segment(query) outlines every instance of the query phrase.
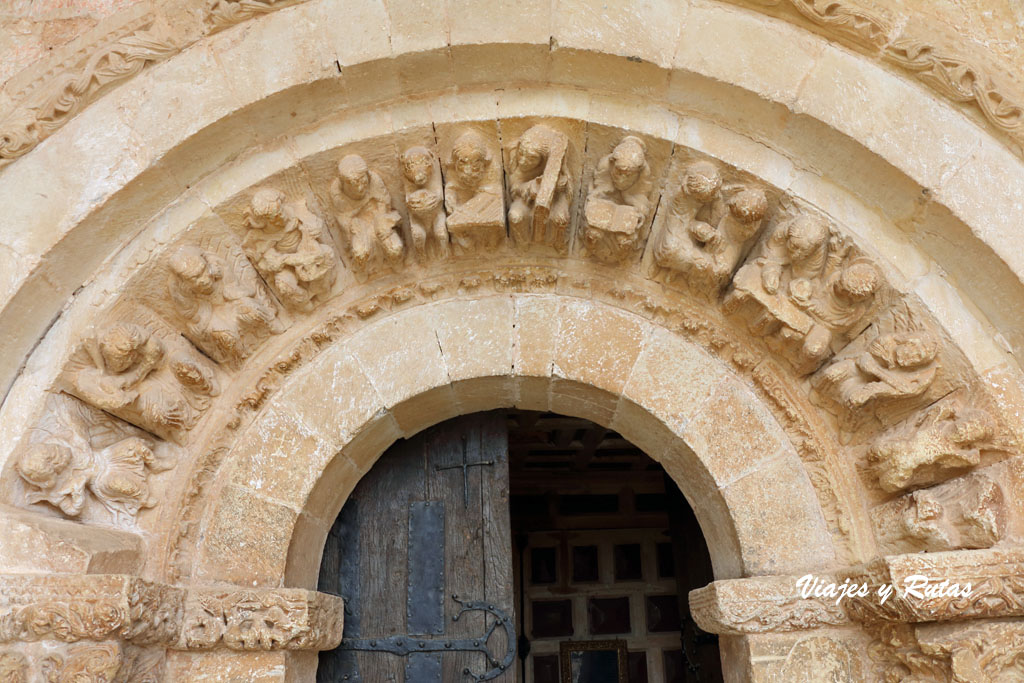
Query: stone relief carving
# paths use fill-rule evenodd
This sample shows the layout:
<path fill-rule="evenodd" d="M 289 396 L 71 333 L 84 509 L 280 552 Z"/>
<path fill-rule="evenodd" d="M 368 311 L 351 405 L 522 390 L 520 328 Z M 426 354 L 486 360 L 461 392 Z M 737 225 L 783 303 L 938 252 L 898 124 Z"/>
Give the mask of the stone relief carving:
<path fill-rule="evenodd" d="M 116 643 L 98 643 L 68 647 L 62 652 L 49 655 L 43 660 L 41 669 L 46 683 L 65 683 L 80 682 L 96 683 L 113 682 L 126 679 L 118 676 L 123 663 L 121 647 Z"/>
<path fill-rule="evenodd" d="M 149 476 L 151 472 L 160 472 L 171 468 L 174 464 L 158 459 L 147 440 L 131 436 L 98 452 L 81 452 L 61 443 L 44 443 L 33 446 L 24 451 L 14 465 L 15 470 L 27 485 L 26 499 L 29 504 L 44 501 L 56 507 L 69 517 L 78 517 L 84 509 L 86 488 L 108 510 L 117 522 L 131 524 L 141 508 L 152 508 L 156 502 L 150 491 Z"/>
<path fill-rule="evenodd" d="M 182 342 L 171 348 L 147 328 L 133 323 L 119 322 L 110 325 L 87 337 L 66 368 L 65 375 L 71 393 L 91 404 L 165 439 L 180 443 L 219 391 L 219 385 L 211 366 Z"/>
<path fill-rule="evenodd" d="M 28 660 L 22 653 L 12 650 L 4 650 L 0 652 L 0 683 L 29 683 L 29 664 Z"/>
<path fill-rule="evenodd" d="M 284 325 L 272 300 L 263 290 L 259 278 L 248 261 L 240 255 L 231 263 L 217 255 L 194 246 L 182 246 L 168 260 L 167 290 L 174 308 L 185 322 L 186 337 L 211 358 L 218 362 L 236 366 L 249 356 L 257 345 L 269 336 L 283 331 Z"/>
<path fill-rule="evenodd" d="M 471 252 L 481 248 L 487 250 L 496 248 L 504 239 L 506 231 L 505 223 L 504 196 L 501 186 L 501 165 L 494 165 L 494 153 L 483 136 L 475 131 L 470 130 L 463 133 L 454 141 L 446 166 L 447 171 L 444 187 L 445 208 L 448 215 L 447 227 L 454 245 L 462 252 Z"/>
<path fill-rule="evenodd" d="M 885 681 L 935 683 L 945 683 L 951 680 L 950 664 L 943 658 L 928 654 L 923 651 L 916 637 L 913 627 L 905 624 L 879 624 L 872 627 L 875 637 L 866 650 L 872 664 L 873 680 Z"/>
<path fill-rule="evenodd" d="M 172 644 L 179 634 L 184 596 L 183 589 L 146 581 L 135 577 L 115 575 L 7 575 L 0 582 L 0 642 L 60 641 L 65 642 L 119 638 L 142 644 Z"/>
<path fill-rule="evenodd" d="M 60 65 L 38 80 L 30 95 L 0 123 L 0 168 L 28 152 L 62 126 L 96 97 L 105 87 L 130 78 L 149 66 L 178 52 L 180 48 L 170 37 L 167 26 L 159 25 L 150 19 L 145 23 L 129 27 L 129 33 L 120 32 L 85 56 L 79 52 L 74 54 L 76 61 Z"/>
<path fill-rule="evenodd" d="M 967 405 L 966 393 L 959 391 L 944 398 L 928 409 L 914 415 L 883 433 L 873 442 L 868 452 L 868 462 L 876 474 L 881 488 L 891 493 L 918 486 L 934 484 L 981 463 L 982 451 L 1005 447 L 996 437 L 997 423 L 987 411 Z"/>
<path fill-rule="evenodd" d="M 58 509 L 67 517 L 110 520 L 120 526 L 133 526 L 140 509 L 152 507 L 156 502 L 151 490 L 150 475 L 171 469 L 176 459 L 173 446 L 153 443 L 145 432 L 130 426 L 66 394 L 58 394 L 48 400 L 46 417 L 26 434 L 25 442 L 12 456 L 13 468 L 24 485 L 24 500 L 29 504 L 44 502 Z M 91 499 L 102 505 L 102 511 L 82 515 Z"/>
<path fill-rule="evenodd" d="M 689 165 L 684 173 L 681 190 L 666 218 L 664 227 L 654 245 L 654 262 L 665 270 L 667 282 L 680 275 L 694 291 L 705 291 L 715 296 L 728 282 L 759 232 L 768 210 L 768 202 L 763 190 L 743 187 L 732 188 L 732 194 L 727 200 L 723 198 L 722 178 L 716 166 L 708 161 L 698 161 Z"/>
<path fill-rule="evenodd" d="M 271 188 L 263 188 L 255 191 L 244 219 L 246 231 L 244 246 L 249 257 L 285 306 L 293 310 L 308 312 L 328 297 L 336 278 L 337 257 L 330 243 L 323 221 L 299 201 L 288 202 L 281 191 Z"/>
<path fill-rule="evenodd" d="M 337 168 L 338 176 L 331 182 L 330 193 L 344 242 L 348 245 L 351 270 L 364 277 L 386 267 L 397 268 L 402 263 L 405 245 L 401 233 L 401 216 L 393 209 L 391 195 L 380 175 L 369 168 L 365 160 L 360 156 L 350 153 L 340 161 Z"/>
<path fill-rule="evenodd" d="M 569 142 L 567 135 L 539 123 L 528 129 L 510 147 L 509 187 L 511 198 L 508 219 L 510 232 L 517 245 L 539 243 L 553 246 L 563 253 L 567 248 L 572 191 L 572 181 L 566 167 Z"/>
<path fill-rule="evenodd" d="M 926 331 L 886 332 L 874 338 L 858 356 L 837 360 L 822 370 L 815 378 L 817 389 L 832 398 L 846 410 L 854 411 L 922 396 L 934 381 L 939 368 L 938 364 L 939 340 Z"/>
<path fill-rule="evenodd" d="M 125 644 L 119 641 L 107 641 L 95 643 L 69 645 L 57 643 L 35 644 L 23 644 L 0 651 L 0 683 L 158 683 L 163 680 L 162 669 L 165 652 L 161 649 L 145 649 Z"/>
<path fill-rule="evenodd" d="M 848 624 L 849 619 L 843 608 L 832 598 L 802 597 L 793 577 L 756 577 L 736 580 L 719 580 L 690 592 L 689 602 L 693 618 L 702 629 L 712 633 L 733 635 L 793 631 Z"/>
<path fill-rule="evenodd" d="M 170 348 L 154 333 L 144 327 L 130 323 L 114 323 L 87 337 L 72 358 L 65 374 L 71 393 L 100 409 L 166 439 L 179 442 L 209 406 L 211 398 L 219 394 L 220 389 L 210 364 L 182 342 Z"/>
<path fill-rule="evenodd" d="M 813 636 L 800 639 L 787 654 L 780 673 L 780 680 L 789 681 L 853 681 L 864 680 L 859 659 L 847 644 L 835 639 L 822 636 Z"/>
<path fill-rule="evenodd" d="M 638 137 L 630 135 L 623 138 L 613 150 L 599 161 L 589 188 L 584 213 L 585 226 L 583 234 L 586 251 L 592 257 L 606 263 L 623 262 L 638 251 L 642 236 L 642 230 L 651 210 L 650 194 L 653 186 L 650 167 L 646 157 L 646 144 Z"/>
<path fill-rule="evenodd" d="M 191 595 L 187 606 L 182 637 L 183 644 L 190 649 L 211 648 L 219 644 L 237 650 L 302 649 L 332 649 L 341 641 L 343 622 L 342 600 L 333 596 L 297 589 L 280 589 L 275 591 L 228 591 L 206 590 Z"/>
<path fill-rule="evenodd" d="M 843 603 L 852 620 L 867 623 L 883 621 L 908 623 L 915 622 L 952 621 L 968 619 L 1024 616 L 1024 555 L 1017 549 L 994 549 L 958 550 L 940 553 L 911 553 L 884 557 L 841 573 L 852 581 L 869 584 L 869 594 L 865 597 L 852 596 Z M 938 577 L 961 586 L 970 583 L 973 588 L 969 597 L 955 597 L 950 595 L 915 597 L 896 593 L 883 604 L 877 598 L 877 587 L 882 584 L 905 585 L 906 578 L 914 575 Z"/>
<path fill-rule="evenodd" d="M 932 657 L 948 662 L 952 681 L 956 683 L 999 683 L 1024 680 L 1024 625 L 1019 622 L 997 621 L 980 621 L 965 626 L 942 624 L 915 627 L 917 641 L 922 651 Z"/>
<path fill-rule="evenodd" d="M 816 217 L 802 214 L 777 225 L 756 257 L 748 260 L 737 272 L 724 302 L 724 311 L 743 317 L 752 335 L 766 337 L 770 347 L 785 357 L 799 374 L 807 374 L 815 370 L 840 347 L 849 341 L 869 323 L 868 317 L 881 284 L 881 276 L 875 266 L 865 258 L 856 256 L 849 240 Z"/>
<path fill-rule="evenodd" d="M 205 19 L 212 29 L 211 33 L 218 32 L 243 21 L 292 5 L 297 4 L 306 0 L 212 0 L 209 4 Z"/>
<path fill-rule="evenodd" d="M 960 548 L 989 548 L 1003 538 L 1006 526 L 1006 509 L 1003 492 L 999 485 L 985 474 L 979 473 L 926 489 L 919 489 L 873 510 L 872 517 L 883 552 L 890 553 L 950 550 Z"/>
<path fill-rule="evenodd" d="M 422 262 L 428 257 L 439 258 L 447 256 L 449 252 L 449 237 L 443 207 L 443 194 L 440 166 L 433 152 L 424 146 L 416 145 L 405 150 L 401 157 L 401 164 L 406 207 L 409 215 L 411 239 L 415 257 Z"/>

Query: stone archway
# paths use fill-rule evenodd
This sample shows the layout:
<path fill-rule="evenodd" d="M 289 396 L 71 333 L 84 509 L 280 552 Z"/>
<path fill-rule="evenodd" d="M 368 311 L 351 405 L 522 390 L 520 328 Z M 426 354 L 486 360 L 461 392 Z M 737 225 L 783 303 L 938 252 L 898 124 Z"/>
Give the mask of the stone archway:
<path fill-rule="evenodd" d="M 911 80 L 784 21 L 719 3 L 665 3 L 600 19 L 565 6 L 525 26 L 510 9 L 405 25 L 404 3 L 254 3 L 231 30 L 205 33 L 181 51 L 121 36 L 139 68 L 116 73 L 117 89 L 92 88 L 62 125 L 44 126 L 0 173 L 4 264 L 1 373 L 8 390 L 0 414 L 6 603 L 3 665 L 28 671 L 95 664 L 130 680 L 308 679 L 318 650 L 340 639 L 340 606 L 311 591 L 326 527 L 359 477 L 392 440 L 455 415 L 503 405 L 555 410 L 616 428 L 665 465 L 690 500 L 706 533 L 719 580 L 691 597 L 703 626 L 726 636 L 724 652 L 734 678 L 800 677 L 826 662 L 852 681 L 887 671 L 967 680 L 975 669 L 991 676 L 1017 664 L 991 654 L 1018 641 L 1020 608 L 1019 500 L 1021 250 L 1015 235 L 1022 161 L 988 125 L 1006 121 L 979 92 L 968 102 L 989 117 L 981 125 Z M 881 583 L 929 571 L 980 586 L 977 601 L 851 601 L 848 610 L 795 595 L 795 577 L 808 571 Z M 457 186 L 453 150 L 461 142 L 482 152 L 489 193 L 499 210 L 476 207 L 460 234 L 457 192 L 444 211 L 413 196 Z M 561 165 L 548 184 L 552 222 L 506 228 L 507 213 L 533 209 L 517 150 L 532 145 Z M 358 167 L 367 164 L 375 232 L 360 236 L 361 199 L 345 199 L 338 169 Z M 647 162 L 628 201 L 603 177 L 620 146 Z M 429 233 L 439 215 L 453 240 L 418 250 L 413 218 Z M 426 182 L 405 181 L 400 163 L 413 149 L 430 161 Z M 813 243 L 810 258 L 792 256 L 793 234 Z M 659 27 L 640 44 L 626 39 L 645 26 Z M 368 31 L 354 41 L 350 25 L 361 18 Z M 747 37 L 722 52 L 722 35 Z M 285 227 L 266 226 L 279 210 Z"/>

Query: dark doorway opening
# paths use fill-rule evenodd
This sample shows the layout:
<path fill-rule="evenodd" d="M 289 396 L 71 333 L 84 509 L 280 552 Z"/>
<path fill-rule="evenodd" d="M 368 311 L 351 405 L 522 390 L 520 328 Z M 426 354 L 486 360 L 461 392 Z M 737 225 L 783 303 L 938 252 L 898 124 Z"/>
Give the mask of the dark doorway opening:
<path fill-rule="evenodd" d="M 722 680 L 716 637 L 698 631 L 688 614 L 687 592 L 712 580 L 706 544 L 687 503 L 660 466 L 616 433 L 585 420 L 529 411 L 492 411 L 450 420 L 391 446 L 351 494 L 327 537 L 318 589 L 346 598 L 346 622 L 342 646 L 319 657 L 318 681 L 407 681 L 411 683 L 492 680 L 502 683 L 596 683 L 600 681 L 659 683 Z"/>
<path fill-rule="evenodd" d="M 700 632 L 689 617 L 687 593 L 712 581 L 710 561 L 703 536 L 685 499 L 660 465 L 615 432 L 583 419 L 528 411 L 507 412 L 509 448 L 511 527 L 515 546 L 515 586 L 522 644 L 520 651 L 527 683 L 563 683 L 566 650 L 581 642 L 620 641 L 626 647 L 626 680 L 630 683 L 668 683 L 722 680 L 716 636 Z"/>

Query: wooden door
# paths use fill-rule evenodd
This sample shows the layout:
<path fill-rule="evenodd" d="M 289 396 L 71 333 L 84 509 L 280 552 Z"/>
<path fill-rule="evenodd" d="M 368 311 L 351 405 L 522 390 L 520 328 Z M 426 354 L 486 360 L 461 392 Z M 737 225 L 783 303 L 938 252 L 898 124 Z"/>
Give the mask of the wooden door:
<path fill-rule="evenodd" d="M 513 586 L 508 498 L 508 456 L 506 423 L 502 413 L 485 413 L 452 420 L 392 446 L 357 485 L 329 534 L 321 567 L 319 590 L 340 595 L 346 600 L 344 639 L 339 649 L 321 654 L 317 681 L 344 681 L 430 683 L 483 680 L 514 683 L 515 655 Z"/>

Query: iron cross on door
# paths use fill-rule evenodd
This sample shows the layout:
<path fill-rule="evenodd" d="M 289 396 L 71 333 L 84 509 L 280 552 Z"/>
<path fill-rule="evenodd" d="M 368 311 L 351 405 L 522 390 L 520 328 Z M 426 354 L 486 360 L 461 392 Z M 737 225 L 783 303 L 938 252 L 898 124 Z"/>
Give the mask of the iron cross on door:
<path fill-rule="evenodd" d="M 320 655 L 317 681 L 404 681 L 408 683 L 450 683 L 460 681 L 493 681 L 513 683 L 516 655 L 508 495 L 507 428 L 502 413 L 488 413 L 452 420 L 392 446 L 371 469 L 348 498 L 328 537 L 321 566 L 319 590 L 341 595 L 346 602 L 344 639 L 338 649 Z"/>

